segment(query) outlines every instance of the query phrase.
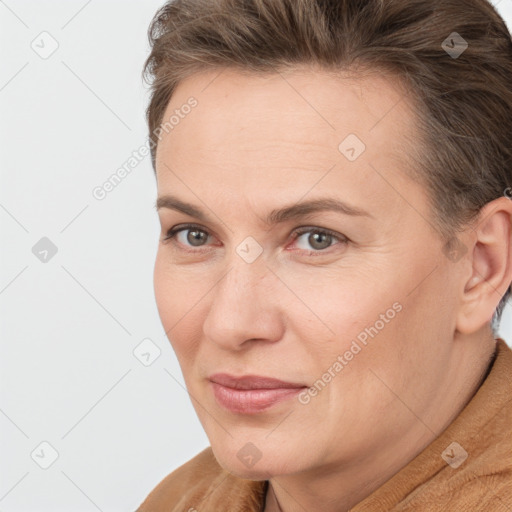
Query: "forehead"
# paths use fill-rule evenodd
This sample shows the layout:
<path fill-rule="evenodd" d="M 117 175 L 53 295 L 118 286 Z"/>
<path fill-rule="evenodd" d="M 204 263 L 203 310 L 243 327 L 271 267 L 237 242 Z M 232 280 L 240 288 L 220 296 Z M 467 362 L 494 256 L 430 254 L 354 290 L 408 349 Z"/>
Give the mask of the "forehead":
<path fill-rule="evenodd" d="M 407 140 L 414 140 L 416 129 L 408 92 L 399 81 L 390 76 L 373 72 L 359 76 L 352 74 L 336 74 L 304 67 L 280 73 L 260 75 L 229 69 L 215 70 L 194 74 L 178 85 L 165 112 L 162 123 L 178 114 L 179 120 L 168 133 L 163 132 L 157 149 L 156 162 L 159 189 L 181 187 L 189 199 L 191 194 L 182 188 L 184 176 L 192 189 L 206 193 L 222 186 L 224 196 L 229 192 L 257 197 L 268 197 L 269 193 L 280 193 L 295 201 L 308 190 L 330 190 L 334 187 L 348 195 L 365 202 L 374 195 L 374 200 L 384 206 L 381 196 L 383 187 L 389 187 L 382 178 L 393 172 L 394 186 L 405 189 L 408 147 Z M 192 97 L 197 104 L 191 109 L 182 107 L 190 102 Z M 314 184 L 322 178 L 322 184 Z"/>
<path fill-rule="evenodd" d="M 337 149 L 337 142 L 347 134 L 355 132 L 369 146 L 381 149 L 389 146 L 390 138 L 399 146 L 400 131 L 407 133 L 414 128 L 414 115 L 410 108 L 408 91 L 398 79 L 388 74 L 369 72 L 360 75 L 339 72 L 335 73 L 303 66 L 294 70 L 272 74 L 256 74 L 230 69 L 212 70 L 194 74 L 179 83 L 172 96 L 163 118 L 163 123 L 184 106 L 192 95 L 198 103 L 189 115 L 181 116 L 179 124 L 175 125 L 161 147 L 179 138 L 180 145 L 188 139 L 192 130 L 196 147 L 213 149 L 226 141 L 234 140 L 243 144 L 232 149 L 245 150 L 262 138 L 276 132 L 287 140 L 298 141 L 305 137 L 310 144 Z"/>

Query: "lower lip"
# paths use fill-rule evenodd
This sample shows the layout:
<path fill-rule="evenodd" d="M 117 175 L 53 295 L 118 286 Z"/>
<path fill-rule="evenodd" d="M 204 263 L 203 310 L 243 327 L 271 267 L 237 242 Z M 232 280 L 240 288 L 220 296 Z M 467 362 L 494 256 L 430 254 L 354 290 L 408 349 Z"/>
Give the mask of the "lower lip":
<path fill-rule="evenodd" d="M 294 397 L 306 388 L 283 388 L 242 390 L 230 388 L 217 383 L 211 382 L 216 400 L 219 404 L 233 413 L 248 414 L 255 414 L 266 410 L 283 401 Z"/>

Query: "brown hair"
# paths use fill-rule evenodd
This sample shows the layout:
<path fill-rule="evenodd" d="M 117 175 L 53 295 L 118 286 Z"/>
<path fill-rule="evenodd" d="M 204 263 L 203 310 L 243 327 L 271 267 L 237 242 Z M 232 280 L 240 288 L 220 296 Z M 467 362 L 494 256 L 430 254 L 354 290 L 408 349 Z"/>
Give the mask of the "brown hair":
<path fill-rule="evenodd" d="M 485 204 L 503 195 L 512 184 L 512 40 L 506 24 L 488 0 L 171 0 L 158 10 L 148 30 L 151 52 L 144 65 L 143 76 L 151 85 L 151 98 L 146 113 L 150 136 L 152 165 L 154 170 L 159 127 L 172 94 L 179 82 L 196 72 L 212 69 L 232 68 L 254 73 L 271 73 L 305 64 L 318 65 L 330 71 L 355 69 L 361 67 L 389 72 L 406 83 L 413 96 L 421 138 L 410 156 L 417 165 L 412 170 L 428 190 L 436 229 L 447 242 L 476 217 Z M 493 317 L 492 328 L 497 329 L 504 307 L 512 291 L 509 286 Z M 459 55 L 450 53 L 450 47 L 456 48 L 458 33 L 469 46 Z"/>

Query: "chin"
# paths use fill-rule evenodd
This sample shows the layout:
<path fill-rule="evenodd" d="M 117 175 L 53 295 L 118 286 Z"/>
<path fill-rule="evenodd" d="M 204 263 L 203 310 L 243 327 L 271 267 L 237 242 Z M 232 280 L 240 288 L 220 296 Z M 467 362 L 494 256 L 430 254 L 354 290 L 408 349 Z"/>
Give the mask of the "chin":
<path fill-rule="evenodd" d="M 248 480 L 259 481 L 267 480 L 275 475 L 269 471 L 266 471 L 265 468 L 259 468 L 259 470 L 253 469 L 249 469 L 240 465 L 235 466 L 231 465 L 229 467 L 221 466 L 231 474 L 239 478 Z"/>
<path fill-rule="evenodd" d="M 252 443 L 247 443 L 239 450 L 233 450 L 233 442 L 229 447 L 217 446 L 212 443 L 212 450 L 220 466 L 227 471 L 237 477 L 250 480 L 267 480 L 272 477 L 290 473 L 294 470 L 290 467 L 285 457 L 281 457 L 274 451 L 269 453 L 266 458 Z"/>

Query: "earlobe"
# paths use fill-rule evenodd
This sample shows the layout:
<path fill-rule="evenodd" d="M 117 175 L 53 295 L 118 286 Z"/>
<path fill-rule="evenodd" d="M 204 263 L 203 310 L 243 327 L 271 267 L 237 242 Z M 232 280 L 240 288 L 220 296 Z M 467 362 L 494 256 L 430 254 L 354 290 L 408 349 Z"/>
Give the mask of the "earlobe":
<path fill-rule="evenodd" d="M 473 241 L 469 250 L 472 271 L 470 277 L 465 281 L 457 319 L 457 330 L 462 333 L 469 334 L 476 332 L 490 322 L 502 298 L 505 294 L 512 280 L 512 202 L 508 198 L 502 197 L 487 204 L 481 211 L 475 223 L 467 230 L 474 231 L 467 237 Z"/>

